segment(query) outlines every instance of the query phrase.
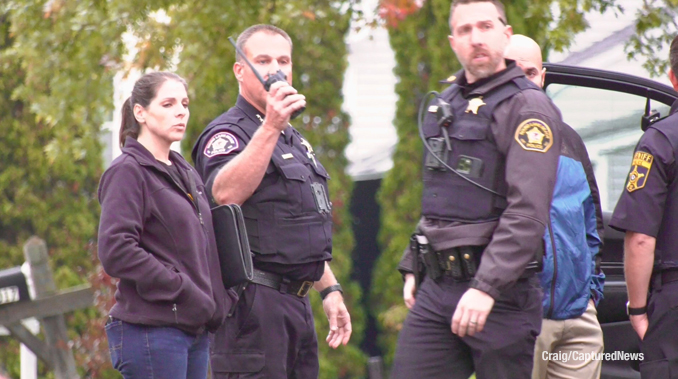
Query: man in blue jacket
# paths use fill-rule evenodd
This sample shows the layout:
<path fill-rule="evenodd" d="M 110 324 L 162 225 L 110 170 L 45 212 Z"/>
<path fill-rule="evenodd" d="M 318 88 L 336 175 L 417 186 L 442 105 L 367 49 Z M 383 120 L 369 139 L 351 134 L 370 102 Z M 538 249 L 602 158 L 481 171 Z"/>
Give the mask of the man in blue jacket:
<path fill-rule="evenodd" d="M 592 167 L 584 143 L 576 132 L 564 124 L 562 130 L 563 141 L 556 183 L 550 213 L 550 221 L 544 237 L 545 244 L 544 267 L 540 277 L 544 292 L 542 329 L 535 346 L 535 361 L 532 378 L 539 379 L 554 377 L 563 378 L 600 378 L 602 361 L 596 356 L 603 352 L 603 336 L 597 317 L 596 307 L 603 294 L 604 275 L 600 269 L 600 254 L 602 242 L 603 225 L 599 194 Z M 512 35 L 506 57 L 515 61 L 523 70 L 528 78 L 538 86 L 543 86 L 545 71 L 542 67 L 541 50 L 537 43 L 528 37 L 520 35 Z"/>

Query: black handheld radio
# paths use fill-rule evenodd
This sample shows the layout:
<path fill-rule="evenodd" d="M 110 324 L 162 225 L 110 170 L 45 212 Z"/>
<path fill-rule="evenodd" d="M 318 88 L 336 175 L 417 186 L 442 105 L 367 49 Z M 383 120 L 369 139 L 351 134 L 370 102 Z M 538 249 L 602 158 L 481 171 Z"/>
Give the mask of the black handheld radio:
<path fill-rule="evenodd" d="M 245 61 L 252 70 L 257 78 L 262 84 L 267 92 L 270 90 L 270 86 L 274 83 L 280 81 L 286 81 L 286 75 L 280 70 L 273 74 L 268 76 L 267 80 L 264 80 L 242 51 L 236 44 L 232 38 L 233 37 L 228 37 L 228 39 L 235 48 L 237 52 Z M 305 106 L 291 113 L 290 119 L 294 119 L 300 115 L 305 109 Z"/>

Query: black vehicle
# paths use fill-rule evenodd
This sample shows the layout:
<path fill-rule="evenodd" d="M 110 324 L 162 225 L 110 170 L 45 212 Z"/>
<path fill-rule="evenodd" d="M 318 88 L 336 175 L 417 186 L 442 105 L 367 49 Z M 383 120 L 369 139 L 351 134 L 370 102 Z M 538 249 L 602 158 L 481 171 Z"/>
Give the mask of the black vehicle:
<path fill-rule="evenodd" d="M 598 318 L 604 333 L 605 353 L 623 352 L 639 353 L 639 338 L 632 328 L 625 310 L 627 300 L 626 287 L 623 269 L 623 242 L 624 234 L 610 228 L 608 224 L 612 211 L 623 188 L 630 165 L 634 148 L 643 130 L 652 123 L 668 115 L 671 104 L 678 99 L 678 94 L 670 87 L 654 81 L 620 73 L 554 64 L 545 64 L 546 69 L 545 90 L 561 110 L 564 120 L 579 132 L 584 140 L 592 160 L 601 195 L 601 200 L 604 212 L 605 234 L 602 256 L 602 268 L 606 276 L 603 299 L 598 306 Z M 639 360 L 603 360 L 601 379 L 639 378 Z"/>

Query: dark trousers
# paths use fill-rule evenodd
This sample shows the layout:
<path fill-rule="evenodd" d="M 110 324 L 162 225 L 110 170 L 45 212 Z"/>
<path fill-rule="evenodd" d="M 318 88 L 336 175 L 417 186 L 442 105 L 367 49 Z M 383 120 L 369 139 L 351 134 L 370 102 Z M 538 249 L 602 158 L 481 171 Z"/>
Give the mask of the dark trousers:
<path fill-rule="evenodd" d="M 208 371 L 208 338 L 206 332 L 195 336 L 173 327 L 160 327 L 132 324 L 119 320 L 114 320 L 106 325 L 106 330 L 113 367 L 121 373 L 125 379 L 206 379 Z"/>
<path fill-rule="evenodd" d="M 657 280 L 653 280 L 653 288 L 648 301 L 648 314 L 649 326 L 641 343 L 641 349 L 644 359 L 640 366 L 641 379 L 661 379 L 678 378 L 678 339 L 675 334 L 678 329 L 678 281 L 662 285 Z"/>
<path fill-rule="evenodd" d="M 300 298 L 294 295 L 286 294 L 265 286 L 250 283 L 240 298 L 235 312 L 211 338 L 211 362 L 214 379 L 254 378 L 281 379 L 285 378 L 306 379 L 317 379 L 319 371 L 318 347 L 311 306 L 308 297 Z"/>
<path fill-rule="evenodd" d="M 461 338 L 451 332 L 451 320 L 459 300 L 468 288 L 468 282 L 456 282 L 446 275 L 439 283 L 426 278 L 417 294 L 415 305 L 408 315 L 399 336 L 391 378 L 396 379 L 427 379 L 431 378 L 468 379 L 474 371 L 478 379 L 531 378 L 535 341 L 540 331 L 542 315 L 542 293 L 538 279 L 534 277 L 520 280 L 512 288 L 505 290 L 495 303 L 482 332 Z"/>

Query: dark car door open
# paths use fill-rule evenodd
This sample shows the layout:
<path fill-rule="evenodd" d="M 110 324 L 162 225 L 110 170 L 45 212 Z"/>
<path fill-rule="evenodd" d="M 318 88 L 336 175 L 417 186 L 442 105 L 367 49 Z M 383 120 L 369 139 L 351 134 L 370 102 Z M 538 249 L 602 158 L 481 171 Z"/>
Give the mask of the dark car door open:
<path fill-rule="evenodd" d="M 623 234 L 608 227 L 610 215 L 625 184 L 635 145 L 642 134 L 641 127 L 668 115 L 671 104 L 678 98 L 678 94 L 669 86 L 650 80 L 615 72 L 545 63 L 546 71 L 545 90 L 562 112 L 564 120 L 578 132 L 586 144 L 594 169 L 601 196 L 605 227 L 604 243 L 601 266 L 606 276 L 603 299 L 598 306 L 598 318 L 604 332 L 605 353 L 625 352 L 639 353 L 639 339 L 631 326 L 625 311 L 627 297 L 623 269 Z M 641 378 L 638 371 L 639 360 L 603 360 L 601 379 Z"/>

